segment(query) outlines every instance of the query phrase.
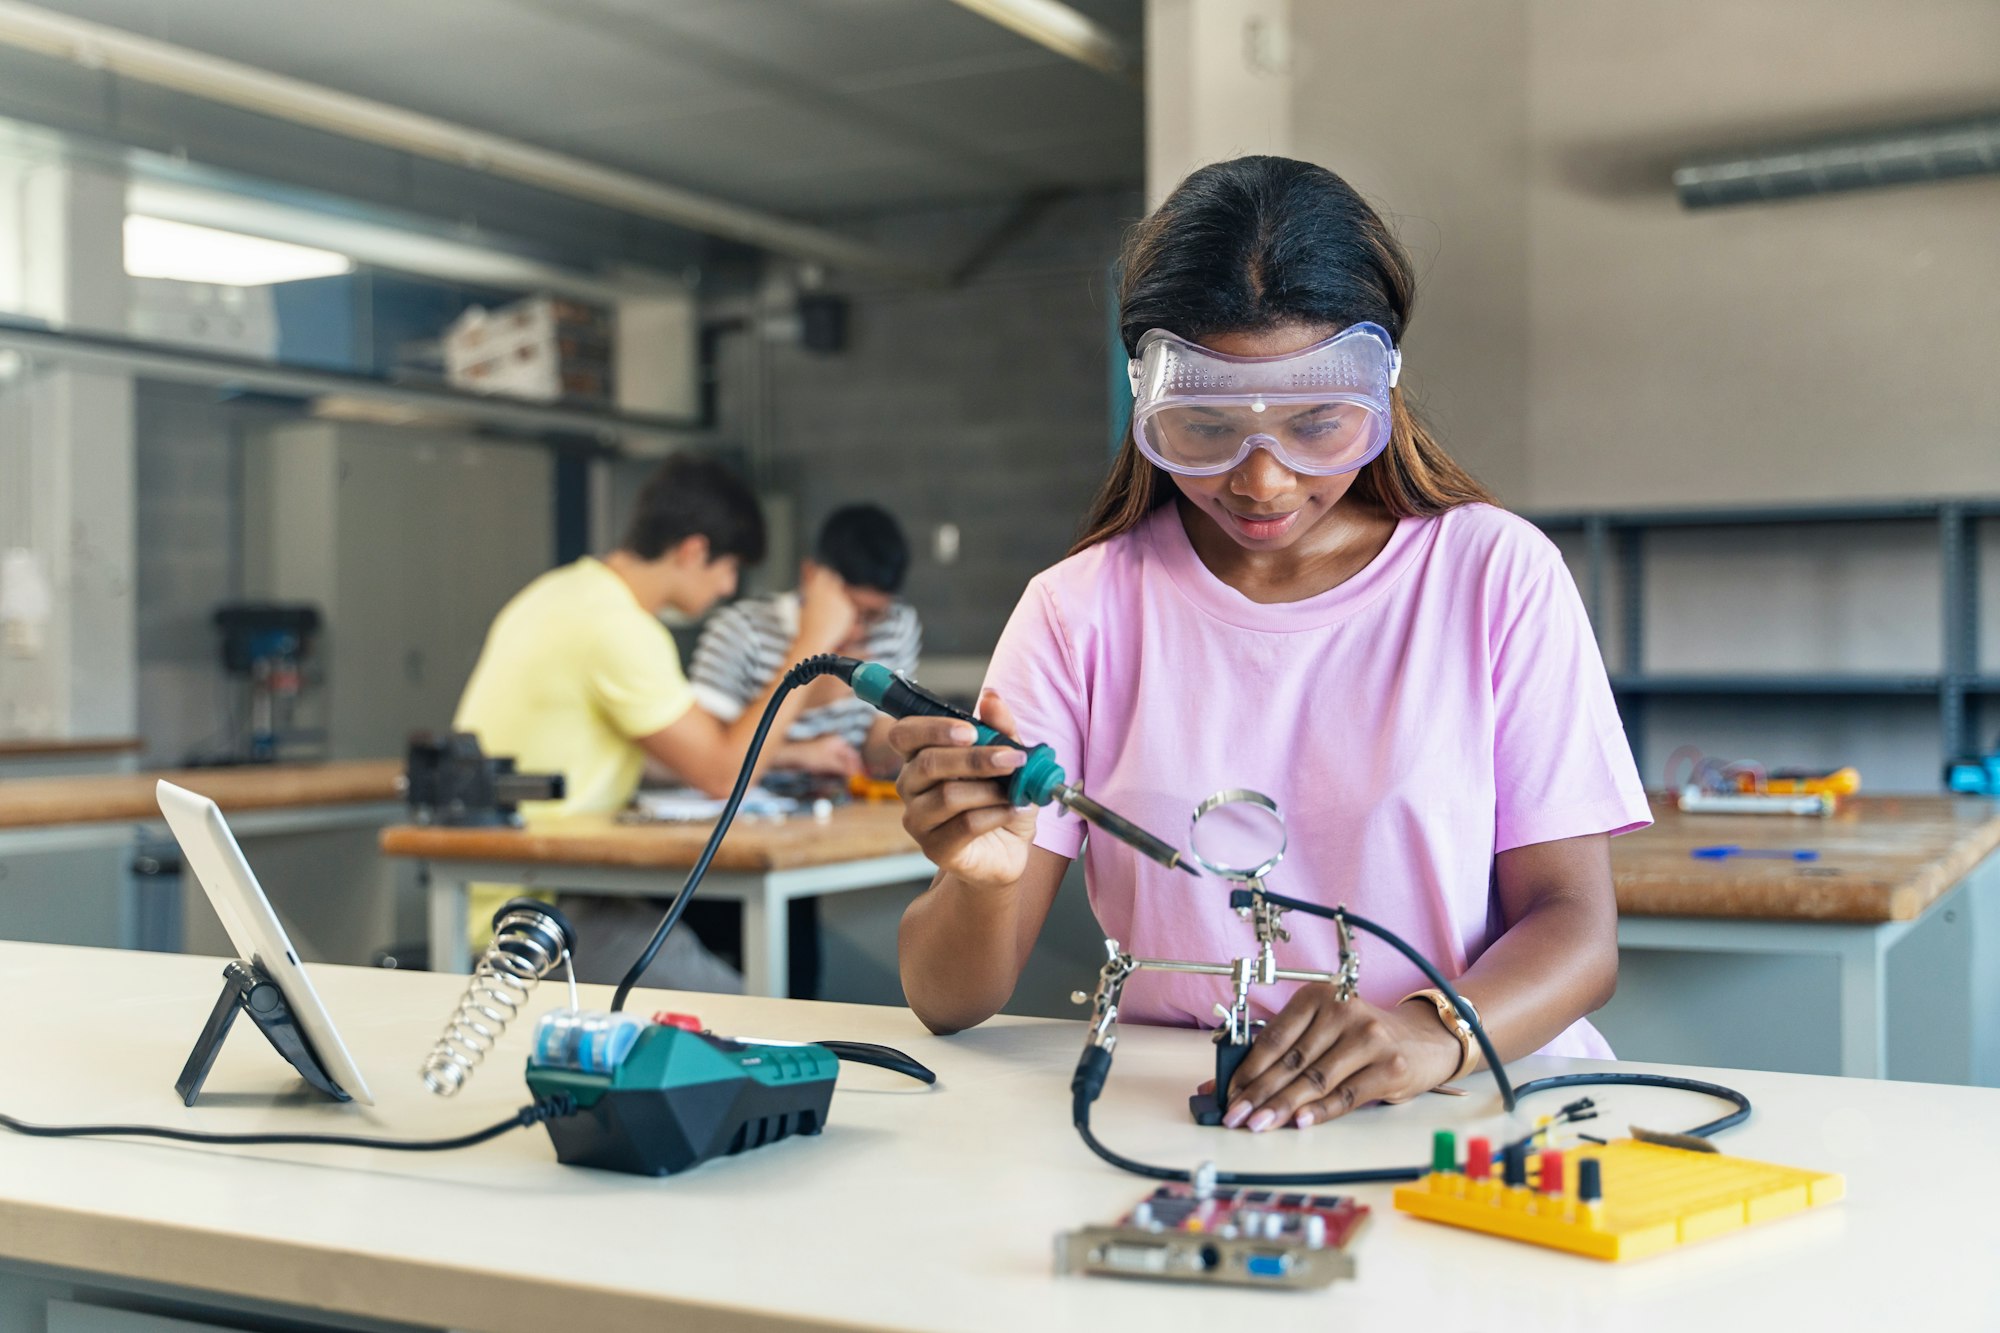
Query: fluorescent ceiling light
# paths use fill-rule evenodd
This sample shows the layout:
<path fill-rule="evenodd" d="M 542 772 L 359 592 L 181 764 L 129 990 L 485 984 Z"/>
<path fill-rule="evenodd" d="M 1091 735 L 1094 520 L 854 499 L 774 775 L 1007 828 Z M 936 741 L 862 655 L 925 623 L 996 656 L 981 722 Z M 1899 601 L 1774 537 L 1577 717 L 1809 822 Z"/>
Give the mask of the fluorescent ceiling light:
<path fill-rule="evenodd" d="M 348 273 L 355 267 L 349 258 L 336 252 L 139 214 L 127 214 L 124 225 L 124 262 L 127 275 L 234 286 L 255 286 Z"/>
<path fill-rule="evenodd" d="M 126 192 L 127 212 L 199 226 L 244 231 L 348 256 L 358 265 L 387 268 L 463 283 L 529 291 L 547 291 L 605 303 L 651 292 L 683 292 L 684 280 L 662 272 L 625 267 L 612 272 L 586 272 L 514 253 L 497 245 L 431 233 L 425 220 L 365 217 L 329 201 L 320 206 L 259 197 L 225 188 L 141 177 L 131 179 Z M 141 157 L 141 165 L 153 170 L 154 158 Z"/>
<path fill-rule="evenodd" d="M 959 5 L 1063 56 L 1113 76 L 1133 80 L 1139 65 L 1138 58 L 1113 31 L 1059 0 L 955 0 Z"/>

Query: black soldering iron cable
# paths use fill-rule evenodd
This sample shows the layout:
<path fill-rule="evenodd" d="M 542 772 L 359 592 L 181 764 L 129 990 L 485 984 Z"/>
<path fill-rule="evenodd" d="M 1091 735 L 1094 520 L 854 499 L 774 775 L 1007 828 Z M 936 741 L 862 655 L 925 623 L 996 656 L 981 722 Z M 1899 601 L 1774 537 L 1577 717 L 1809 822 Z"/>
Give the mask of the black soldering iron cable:
<path fill-rule="evenodd" d="M 630 994 L 654 959 L 687 907 L 731 825 L 749 787 L 756 762 L 782 702 L 793 689 L 827 674 L 835 674 L 848 681 L 860 661 L 832 654 L 821 654 L 805 659 L 788 670 L 767 705 L 750 742 L 741 768 L 709 839 L 645 949 L 618 984 L 610 1007 L 612 1012 L 622 1011 Z"/>
<path fill-rule="evenodd" d="M 163 1126 L 103 1124 L 53 1126 L 33 1124 L 0 1113 L 0 1127 L 28 1136 L 54 1138 L 87 1137 L 147 1137 L 183 1142 L 245 1146 L 318 1144 L 416 1152 L 453 1150 L 478 1145 L 509 1132 L 577 1114 L 576 1100 L 568 1094 L 557 1094 L 521 1108 L 509 1118 L 472 1133 L 445 1139 L 403 1140 L 351 1135 L 308 1133 L 220 1133 L 177 1129 Z"/>
<path fill-rule="evenodd" d="M 1743 1122 L 1751 1114 L 1751 1102 L 1742 1092 L 1717 1084 L 1674 1076 L 1640 1073 L 1609 1072 L 1552 1076 L 1522 1084 L 1515 1090 L 1518 1097 L 1558 1088 L 1608 1085 L 1654 1087 L 1705 1094 L 1734 1105 L 1734 1112 L 1683 1132 L 1684 1136 L 1705 1138 Z M 1362 1169 L 1317 1173 L 1218 1172 L 1214 1179 L 1220 1186 L 1261 1188 L 1291 1186 L 1327 1187 L 1406 1182 L 1420 1179 L 1431 1169 L 1428 1164 L 1414 1167 Z M 1105 1146 L 1090 1129 L 1090 1101 L 1080 1098 L 1073 1111 L 1073 1123 L 1081 1139 L 1094 1154 L 1115 1168 L 1146 1178 L 1169 1182 L 1189 1182 L 1193 1175 L 1185 1169 L 1161 1167 L 1126 1158 Z"/>
<path fill-rule="evenodd" d="M 1475 1011 L 1461 1000 L 1455 989 L 1422 954 L 1386 927 L 1341 908 L 1331 908 L 1265 891 L 1261 895 L 1266 901 L 1283 908 L 1338 921 L 1342 920 L 1388 943 L 1422 972 L 1430 983 L 1446 996 L 1455 1011 L 1464 1019 L 1482 1051 L 1500 1093 L 1505 1110 L 1515 1109 L 1517 1094 L 1505 1072 L 1503 1064 Z M 1248 890 L 1232 892 L 1232 904 L 1239 893 L 1247 896 Z"/>
<path fill-rule="evenodd" d="M 1562 1088 L 1597 1086 L 1637 1086 L 1662 1088 L 1706 1095 L 1732 1104 L 1735 1108 L 1731 1113 L 1678 1133 L 1683 1137 L 1707 1138 L 1745 1122 L 1752 1113 L 1752 1102 L 1744 1093 L 1720 1084 L 1677 1076 L 1629 1072 L 1602 1072 L 1549 1076 L 1521 1084 L 1515 1089 L 1517 1096 L 1524 1097 L 1536 1093 Z"/>

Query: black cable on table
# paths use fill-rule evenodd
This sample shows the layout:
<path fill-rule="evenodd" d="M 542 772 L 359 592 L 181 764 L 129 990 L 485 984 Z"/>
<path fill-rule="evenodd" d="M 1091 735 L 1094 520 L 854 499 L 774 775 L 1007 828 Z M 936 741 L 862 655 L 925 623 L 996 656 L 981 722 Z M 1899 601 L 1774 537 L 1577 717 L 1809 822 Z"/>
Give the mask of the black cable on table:
<path fill-rule="evenodd" d="M 416 1140 L 315 1133 L 221 1133 L 178 1129 L 162 1126 L 99 1124 L 53 1126 L 33 1124 L 0 1113 L 0 1127 L 28 1136 L 54 1138 L 89 1137 L 147 1137 L 174 1141 L 239 1146 L 317 1144 L 418 1152 L 455 1150 L 483 1143 L 515 1129 L 529 1128 L 547 1121 L 574 1115 L 579 1111 L 574 1097 L 566 1093 L 541 1099 L 517 1111 L 512 1117 L 477 1131 L 452 1138 Z"/>
<path fill-rule="evenodd" d="M 937 1074 L 907 1054 L 893 1048 L 875 1043 L 841 1040 L 821 1040 L 813 1043 L 830 1051 L 841 1061 L 877 1067 L 906 1076 L 927 1085 L 936 1085 Z"/>

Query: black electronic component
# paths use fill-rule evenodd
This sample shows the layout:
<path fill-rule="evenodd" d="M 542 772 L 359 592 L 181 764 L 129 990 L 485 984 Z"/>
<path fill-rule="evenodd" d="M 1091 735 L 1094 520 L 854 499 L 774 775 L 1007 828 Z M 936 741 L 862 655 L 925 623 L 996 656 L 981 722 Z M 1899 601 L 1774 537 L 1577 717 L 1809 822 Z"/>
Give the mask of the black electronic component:
<path fill-rule="evenodd" d="M 1251 1049 L 1252 1041 L 1230 1042 L 1225 1032 L 1218 1031 L 1215 1046 L 1215 1065 L 1214 1086 L 1210 1092 L 1192 1094 L 1189 1099 L 1189 1111 L 1198 1124 L 1211 1127 L 1221 1125 L 1228 1106 L 1230 1088 L 1238 1068 Z"/>
<path fill-rule="evenodd" d="M 1596 1156 L 1587 1156 L 1579 1159 L 1577 1198 L 1580 1203 L 1600 1202 L 1603 1196 L 1602 1183 L 1602 1164 Z"/>

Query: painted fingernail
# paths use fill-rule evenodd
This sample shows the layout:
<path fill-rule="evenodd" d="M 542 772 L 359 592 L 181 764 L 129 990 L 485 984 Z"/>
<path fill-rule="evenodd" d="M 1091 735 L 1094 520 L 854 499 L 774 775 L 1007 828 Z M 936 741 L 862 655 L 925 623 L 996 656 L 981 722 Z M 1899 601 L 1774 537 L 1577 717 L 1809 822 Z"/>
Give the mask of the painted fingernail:
<path fill-rule="evenodd" d="M 1303 1129 L 1311 1126 L 1316 1120 L 1314 1113 L 1309 1109 L 1303 1109 L 1295 1116 L 1295 1124 L 1297 1128 Z"/>
<path fill-rule="evenodd" d="M 1252 1109 L 1251 1105 L 1246 1101 L 1239 1100 L 1230 1107 L 1225 1115 L 1223 1122 L 1225 1126 L 1233 1128 L 1240 1126 L 1249 1115 Z"/>
<path fill-rule="evenodd" d="M 969 725 L 958 725 L 950 728 L 949 737 L 953 743 L 964 745 L 971 745 L 976 739 L 976 730 Z"/>
<path fill-rule="evenodd" d="M 1008 771 L 1020 768 L 1026 762 L 1026 756 L 1018 750 L 1004 749 L 993 757 L 993 766 L 999 770 Z"/>
<path fill-rule="evenodd" d="M 1260 1111 L 1249 1120 L 1247 1128 L 1254 1133 L 1260 1133 L 1270 1128 L 1277 1121 L 1277 1113 L 1267 1108 Z"/>

